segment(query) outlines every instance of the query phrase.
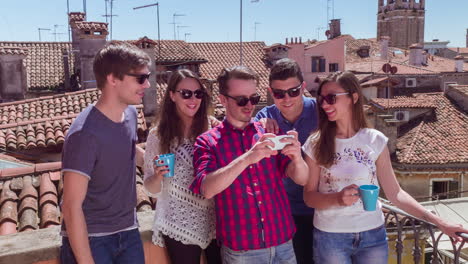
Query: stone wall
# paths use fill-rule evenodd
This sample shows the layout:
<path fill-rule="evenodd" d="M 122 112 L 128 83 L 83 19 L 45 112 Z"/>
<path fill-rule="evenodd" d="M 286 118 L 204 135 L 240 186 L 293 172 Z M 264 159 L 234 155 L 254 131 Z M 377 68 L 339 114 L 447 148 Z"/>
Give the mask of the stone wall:
<path fill-rule="evenodd" d="M 59 250 L 61 243 L 61 238 L 59 234 L 60 226 L 56 226 L 49 228 L 2 236 L 0 240 L 0 263 L 22 263 L 45 264 L 59 264 Z M 170 263 L 166 249 L 156 246 L 151 242 L 153 218 L 154 218 L 154 211 L 142 212 L 138 213 L 138 218 L 140 226 L 139 230 L 144 244 L 145 258 L 145 263 L 169 264 Z M 202 257 L 200 264 L 206 263 Z"/>

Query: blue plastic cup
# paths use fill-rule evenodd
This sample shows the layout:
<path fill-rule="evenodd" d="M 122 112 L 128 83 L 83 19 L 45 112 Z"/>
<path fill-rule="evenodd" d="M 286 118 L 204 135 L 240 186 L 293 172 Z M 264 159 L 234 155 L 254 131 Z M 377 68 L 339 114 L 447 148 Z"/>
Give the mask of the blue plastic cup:
<path fill-rule="evenodd" d="M 360 195 L 361 199 L 363 202 L 364 210 L 367 211 L 375 211 L 376 209 L 377 200 L 379 195 L 379 186 L 373 185 L 361 185 L 359 188 Z"/>
<path fill-rule="evenodd" d="M 169 172 L 166 173 L 162 176 L 167 177 L 173 177 L 174 175 L 174 168 L 175 158 L 175 154 L 171 153 L 167 154 L 161 154 L 155 162 L 158 167 L 164 166 L 168 166 Z"/>

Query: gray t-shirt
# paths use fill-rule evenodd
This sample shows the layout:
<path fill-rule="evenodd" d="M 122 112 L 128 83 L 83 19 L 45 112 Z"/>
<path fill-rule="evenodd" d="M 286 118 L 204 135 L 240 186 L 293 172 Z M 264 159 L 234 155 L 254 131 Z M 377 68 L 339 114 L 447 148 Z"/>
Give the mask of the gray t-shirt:
<path fill-rule="evenodd" d="M 136 213 L 135 151 L 135 146 L 137 139 L 137 112 L 134 106 L 128 106 L 124 113 L 125 117 L 124 122 L 116 123 L 108 118 L 94 106 L 90 105 L 80 113 L 71 126 L 66 138 L 63 150 L 62 163 L 62 171 L 76 172 L 89 178 L 87 193 L 82 206 L 89 236 L 116 232 L 137 226 Z M 62 231 L 66 230 L 65 223 L 62 223 Z M 64 176 L 64 181 L 68 180 Z"/>

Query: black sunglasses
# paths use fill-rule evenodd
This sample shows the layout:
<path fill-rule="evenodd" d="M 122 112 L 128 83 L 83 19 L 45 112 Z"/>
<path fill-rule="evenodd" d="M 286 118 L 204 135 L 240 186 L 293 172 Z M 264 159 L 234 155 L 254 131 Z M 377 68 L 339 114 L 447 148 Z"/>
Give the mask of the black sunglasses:
<path fill-rule="evenodd" d="M 177 90 L 176 92 L 180 93 L 181 97 L 184 99 L 189 99 L 193 97 L 191 96 L 195 96 L 195 98 L 200 99 L 202 99 L 203 98 L 205 93 L 203 90 L 199 89 L 198 89 L 194 91 L 189 90 L 185 89 L 180 89 L 182 90 Z"/>
<path fill-rule="evenodd" d="M 273 95 L 276 99 L 282 99 L 285 97 L 286 93 L 290 96 L 288 97 L 295 97 L 299 96 L 302 88 L 302 84 L 298 85 L 300 86 L 295 87 L 285 90 L 271 88 Z"/>
<path fill-rule="evenodd" d="M 126 75 L 134 77 L 136 77 L 137 81 L 140 85 L 144 84 L 146 80 L 150 78 L 151 73 L 143 74 L 137 74 L 127 73 Z"/>
<path fill-rule="evenodd" d="M 345 93 L 329 94 L 325 96 L 324 96 L 321 95 L 317 96 L 317 101 L 319 106 L 323 104 L 324 101 L 328 102 L 327 103 L 327 104 L 332 105 L 336 103 L 336 96 L 344 95 L 348 95 L 350 93 L 346 92 Z"/>
<path fill-rule="evenodd" d="M 258 104 L 260 100 L 260 95 L 253 95 L 249 97 L 241 96 L 237 96 L 235 97 L 224 94 L 224 96 L 225 96 L 234 100 L 235 100 L 238 106 L 242 107 L 247 105 L 250 100 L 250 102 L 253 106 L 254 105 Z"/>

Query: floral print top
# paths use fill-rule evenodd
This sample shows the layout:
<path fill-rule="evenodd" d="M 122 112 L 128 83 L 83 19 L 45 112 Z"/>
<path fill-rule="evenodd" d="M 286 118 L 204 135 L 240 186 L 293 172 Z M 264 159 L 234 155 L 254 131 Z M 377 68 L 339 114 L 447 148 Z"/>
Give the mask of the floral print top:
<path fill-rule="evenodd" d="M 355 184 L 359 186 L 368 184 L 379 185 L 377 176 L 376 161 L 387 144 L 388 138 L 379 131 L 374 129 L 365 128 L 358 131 L 353 137 L 345 139 L 335 138 L 335 151 L 333 164 L 328 168 L 321 166 L 318 191 L 322 193 L 335 193 L 352 184 Z M 314 226 L 319 229 L 326 232 L 343 232 L 345 233 L 366 231 L 378 227 L 384 223 L 384 219 L 381 209 L 381 204 L 378 203 L 376 211 L 364 211 L 361 199 L 351 206 L 339 206 L 320 210 L 316 208 L 314 218 Z M 309 138 L 306 142 L 303 147 L 304 152 L 313 160 L 315 160 L 313 153 L 314 152 L 315 142 Z"/>

